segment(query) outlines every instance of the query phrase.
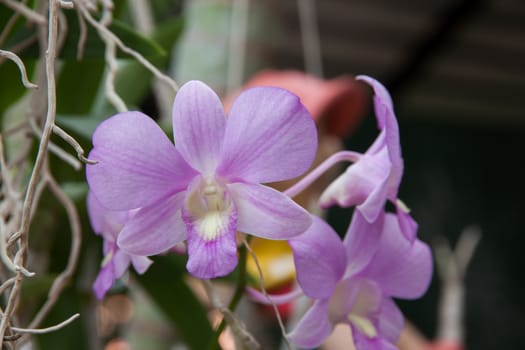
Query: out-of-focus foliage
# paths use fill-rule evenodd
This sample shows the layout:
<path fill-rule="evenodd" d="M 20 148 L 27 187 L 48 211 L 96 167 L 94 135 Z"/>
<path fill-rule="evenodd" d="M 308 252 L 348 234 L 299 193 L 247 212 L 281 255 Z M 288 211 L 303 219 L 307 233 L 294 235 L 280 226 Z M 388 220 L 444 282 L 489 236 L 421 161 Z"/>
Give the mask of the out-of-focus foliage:
<path fill-rule="evenodd" d="M 57 124 L 73 135 L 87 152 L 91 147 L 91 136 L 97 125 L 117 112 L 106 98 L 104 82 L 107 71 L 105 57 L 105 45 L 95 29 L 88 24 L 88 33 L 82 58 L 77 58 L 80 29 L 77 13 L 73 10 L 64 10 L 68 28 L 60 28 L 67 33 L 56 64 L 56 76 Z M 43 323 L 44 326 L 60 323 L 74 312 L 81 312 L 81 318 L 58 332 L 37 336 L 36 341 L 40 349 L 97 349 L 102 345 L 95 325 L 100 321 L 91 287 L 101 262 L 102 240 L 92 233 L 86 213 L 85 200 L 87 189 L 83 171 L 76 171 L 55 156 L 50 156 L 51 171 L 68 195 L 74 200 L 81 218 L 83 241 L 79 264 L 75 276 Z M 23 285 L 20 314 L 29 321 L 45 300 L 55 277 L 61 272 L 66 264 L 71 243 L 69 221 L 64 209 L 49 191 L 44 191 L 31 226 L 30 243 L 37 274 Z M 133 281 L 139 281 L 145 291 L 172 324 L 175 333 L 179 334 L 192 349 L 203 349 L 213 336 L 205 311 L 184 281 L 184 260 L 177 257 L 158 257 L 146 276 L 128 276 Z M 180 12 L 180 5 L 170 1 L 157 1 L 152 4 L 155 25 L 152 35 L 145 36 L 131 19 L 127 1 L 115 1 L 114 19 L 109 28 L 123 43 L 141 54 L 162 71 L 168 71 L 172 49 L 182 31 L 184 22 Z M 152 90 L 153 74 L 128 55 L 117 49 L 117 57 L 119 68 L 115 83 L 116 90 L 129 109 L 149 109 L 151 104 L 144 104 Z M 0 65 L 0 124 L 2 131 L 26 121 L 29 98 L 21 99 L 27 91 L 20 81 L 20 73 L 15 63 L 5 60 Z M 17 53 L 27 67 L 30 81 L 37 81 L 38 66 L 42 64 L 44 57 L 36 39 L 36 25 L 27 22 L 21 15 L 0 48 L 9 50 L 25 40 L 34 41 Z M 15 11 L 0 4 L 0 29 L 4 27 Z M 72 148 L 54 135 L 50 140 L 74 155 Z M 29 1 L 26 6 L 36 9 L 36 1 Z M 115 292 L 127 292 L 122 284 Z"/>

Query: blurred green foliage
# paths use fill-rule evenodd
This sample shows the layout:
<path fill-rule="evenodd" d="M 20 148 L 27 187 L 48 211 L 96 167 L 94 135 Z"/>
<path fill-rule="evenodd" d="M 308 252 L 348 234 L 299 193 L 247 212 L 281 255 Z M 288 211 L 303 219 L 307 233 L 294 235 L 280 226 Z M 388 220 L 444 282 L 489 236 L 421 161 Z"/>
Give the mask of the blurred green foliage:
<path fill-rule="evenodd" d="M 96 319 L 95 311 L 97 303 L 91 289 L 102 259 L 102 239 L 92 232 L 86 212 L 85 199 L 87 188 L 83 171 L 76 171 L 55 156 L 50 156 L 51 171 L 66 193 L 74 200 L 81 218 L 83 239 L 81 255 L 76 273 L 43 323 L 43 327 L 59 323 L 79 311 L 82 317 L 59 331 L 34 337 L 40 349 L 98 349 L 101 343 L 94 326 Z M 105 96 L 104 83 L 106 71 L 105 47 L 97 32 L 88 24 L 88 33 L 83 56 L 79 61 L 77 54 L 80 31 L 78 16 L 74 10 L 64 10 L 67 21 L 67 34 L 56 65 L 57 124 L 73 135 L 88 152 L 92 135 L 99 123 L 116 112 Z M 146 275 L 131 275 L 131 281 L 140 283 L 151 299 L 166 316 L 175 331 L 191 349 L 203 349 L 213 337 L 213 333 L 204 309 L 185 282 L 185 260 L 179 256 L 162 256 L 157 258 Z M 30 320 L 44 302 L 55 277 L 64 269 L 69 255 L 71 243 L 69 221 L 64 209 L 51 192 L 45 190 L 31 226 L 30 248 L 42 263 L 42 272 L 24 282 L 20 307 L 21 321 Z M 152 7 L 156 21 L 154 32 L 149 37 L 138 31 L 130 19 L 127 1 L 117 0 L 115 4 L 114 19 L 109 29 L 119 37 L 126 45 L 140 53 L 161 70 L 167 72 L 173 46 L 177 42 L 184 25 L 180 5 L 171 1 L 155 1 Z M 28 91 L 21 83 L 19 70 L 11 61 L 4 61 L 0 66 L 0 125 L 2 130 L 27 121 L 27 109 L 16 107 L 29 101 L 21 99 Z M 119 52 L 117 56 L 119 69 L 115 84 L 118 93 L 130 109 L 138 109 L 150 94 L 153 77 L 151 73 L 125 53 Z M 36 38 L 37 27 L 20 16 L 1 47 L 8 50 L 26 40 L 34 41 L 17 53 L 26 65 L 31 82 L 37 80 L 37 66 L 42 63 L 43 57 Z M 2 5 L 0 9 L 0 29 L 4 27 L 15 12 Z M 51 141 L 74 155 L 70 146 L 54 135 Z M 117 293 L 127 292 L 122 286 L 113 291 Z M 36 1 L 28 1 L 27 5 L 34 9 Z M 35 148 L 30 158 L 35 156 Z"/>

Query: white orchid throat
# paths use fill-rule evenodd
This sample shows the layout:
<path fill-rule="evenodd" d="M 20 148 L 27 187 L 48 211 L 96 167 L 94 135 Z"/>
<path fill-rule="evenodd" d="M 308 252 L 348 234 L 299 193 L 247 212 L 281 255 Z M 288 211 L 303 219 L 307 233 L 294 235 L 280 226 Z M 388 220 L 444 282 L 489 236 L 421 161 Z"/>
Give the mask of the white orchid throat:
<path fill-rule="evenodd" d="M 216 239 L 227 232 L 231 215 L 233 210 L 233 204 L 230 196 L 226 190 L 226 188 L 214 179 L 201 179 L 200 183 L 195 188 L 189 195 L 187 203 L 187 208 L 188 212 L 192 218 L 194 227 L 201 238 L 206 241 L 211 241 Z"/>

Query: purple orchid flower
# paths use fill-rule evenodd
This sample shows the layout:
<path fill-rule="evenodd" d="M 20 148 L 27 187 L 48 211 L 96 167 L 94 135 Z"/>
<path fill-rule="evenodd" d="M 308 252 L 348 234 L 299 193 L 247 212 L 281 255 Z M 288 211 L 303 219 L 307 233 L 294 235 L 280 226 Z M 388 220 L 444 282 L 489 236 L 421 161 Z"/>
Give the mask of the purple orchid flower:
<path fill-rule="evenodd" d="M 143 274 L 148 269 L 152 262 L 151 260 L 144 256 L 131 255 L 121 250 L 117 245 L 117 238 L 122 228 L 133 214 L 132 212 L 116 211 L 110 211 L 102 206 L 90 191 L 87 197 L 87 207 L 90 220 L 94 232 L 102 236 L 104 240 L 103 247 L 104 258 L 101 269 L 93 285 L 93 289 L 97 298 L 102 299 L 117 279 L 123 276 L 131 263 L 139 274 Z"/>
<path fill-rule="evenodd" d="M 310 266 L 300 261 L 308 261 L 307 256 L 295 260 L 298 280 L 306 295 L 316 294 L 321 295 L 331 290 L 330 296 L 322 298 L 316 298 L 312 306 L 289 335 L 289 339 L 297 346 L 311 348 L 319 346 L 329 336 L 336 324 L 342 323 L 351 326 L 353 339 L 357 350 L 396 349 L 395 344 L 403 326 L 403 316 L 391 298 L 411 299 L 420 297 L 426 290 L 430 282 L 432 271 L 432 259 L 429 247 L 417 239 L 412 243 L 401 237 L 399 222 L 394 214 L 380 214 L 377 221 L 370 225 L 357 210 L 344 242 L 332 240 L 322 248 L 325 255 L 324 264 L 331 264 L 331 269 L 324 267 L 324 276 L 308 274 Z M 337 237 L 332 228 L 316 218 L 308 231 L 294 240 L 303 240 L 303 245 L 310 245 L 324 237 Z M 345 255 L 343 259 L 333 258 L 334 252 L 338 256 L 342 248 Z M 308 254 L 309 249 L 304 249 L 300 254 Z M 320 282 L 325 282 L 325 287 L 319 287 Z"/>
<path fill-rule="evenodd" d="M 290 179 L 300 175 L 310 167 L 316 153 L 317 135 L 314 121 L 296 96 L 283 89 L 264 87 L 247 90 L 236 99 L 227 120 L 218 96 L 207 85 L 193 80 L 181 87 L 175 99 L 173 109 L 174 146 L 153 120 L 139 112 L 120 113 L 102 123 L 93 134 L 94 148 L 89 155 L 99 163 L 87 168 L 87 178 L 91 189 L 106 207 L 121 210 L 140 208 L 125 226 L 119 236 L 118 245 L 128 253 L 140 255 L 154 255 L 165 251 L 186 239 L 189 258 L 187 265 L 188 271 L 198 278 L 211 278 L 228 274 L 237 266 L 236 231 L 270 239 L 288 239 L 303 233 L 311 224 L 310 215 L 284 194 L 261 184 Z"/>
<path fill-rule="evenodd" d="M 328 187 L 321 196 L 320 201 L 321 206 L 325 208 L 335 204 L 345 207 L 349 207 L 355 205 L 369 223 L 374 223 L 384 210 L 385 201 L 389 200 L 396 206 L 402 234 L 411 242 L 415 239 L 418 226 L 410 215 L 407 207 L 397 197 L 404 168 L 400 145 L 398 124 L 394 113 L 392 99 L 384 86 L 374 79 L 367 76 L 358 76 L 357 79 L 366 82 L 374 89 L 374 105 L 377 122 L 380 132 L 375 141 L 366 152 Z"/>

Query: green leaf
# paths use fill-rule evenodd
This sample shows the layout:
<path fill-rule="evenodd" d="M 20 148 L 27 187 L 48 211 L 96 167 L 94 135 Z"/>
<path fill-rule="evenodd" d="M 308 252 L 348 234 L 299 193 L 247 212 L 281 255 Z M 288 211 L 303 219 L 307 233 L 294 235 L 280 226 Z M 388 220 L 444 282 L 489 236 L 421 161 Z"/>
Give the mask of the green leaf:
<path fill-rule="evenodd" d="M 112 32 L 116 34 L 127 46 L 137 51 L 146 57 L 152 58 L 157 57 L 164 57 L 168 54 L 166 52 L 159 44 L 136 31 L 134 29 L 123 22 L 118 20 L 113 20 L 109 28 Z"/>
<path fill-rule="evenodd" d="M 138 52 L 149 59 L 163 58 L 167 55 L 166 51 L 158 44 L 154 41 L 146 37 L 124 22 L 117 19 L 114 19 L 108 29 L 114 33 L 125 45 Z M 68 13 L 67 17 L 68 19 L 69 31 L 60 55 L 61 59 L 77 59 L 78 43 L 80 36 L 80 32 L 77 15 L 73 13 Z M 84 48 L 84 58 L 96 58 L 104 60 L 105 46 L 96 29 L 87 22 L 87 36 Z M 128 54 L 123 52 L 117 48 L 117 58 L 131 58 Z"/>
<path fill-rule="evenodd" d="M 152 73 L 137 62 L 133 61 L 127 61 L 119 70 L 115 83 L 116 90 L 124 101 L 129 106 L 138 106 L 151 87 Z M 160 44 L 167 52 L 172 47 L 181 34 L 183 26 L 183 20 L 180 18 L 158 26 L 152 36 L 154 40 Z M 165 67 L 168 62 L 168 56 L 151 61 L 159 67 Z"/>
<path fill-rule="evenodd" d="M 67 130 L 72 131 L 89 140 L 90 140 L 95 129 L 100 124 L 101 120 L 88 116 L 61 115 L 57 115 L 57 124 Z"/>
<path fill-rule="evenodd" d="M 182 257 L 172 254 L 165 256 L 160 256 L 153 258 L 154 262 L 145 274 L 141 275 L 135 275 L 137 279 L 152 298 L 173 324 L 189 347 L 196 350 L 205 349 L 214 333 L 211 328 L 205 312 L 204 308 L 184 281 L 185 271 L 185 262 Z"/>
<path fill-rule="evenodd" d="M 21 301 L 23 304 L 44 298 L 48 293 L 56 277 L 56 274 L 37 274 L 31 278 L 25 279 L 23 285 L 22 284 Z"/>
<path fill-rule="evenodd" d="M 98 92 L 104 72 L 105 63 L 101 60 L 85 59 L 81 61 L 71 60 L 67 60 L 62 67 L 57 82 L 57 113 L 62 114 L 86 114 L 90 112 Z"/>
<path fill-rule="evenodd" d="M 180 36 L 182 32 L 184 25 L 184 17 L 180 17 L 176 19 L 173 19 L 169 21 L 158 25 L 153 34 L 153 39 L 167 52 L 171 51 L 174 44 Z"/>
<path fill-rule="evenodd" d="M 87 194 L 88 190 L 88 186 L 86 182 L 84 181 L 82 182 L 65 182 L 61 184 L 61 186 L 66 195 L 75 201 L 79 201 L 85 198 Z"/>
<path fill-rule="evenodd" d="M 0 117 L 1 119 L 6 109 L 16 102 L 28 89 L 22 84 L 20 72 L 15 63 L 7 60 L 0 66 Z M 25 60 L 24 63 L 27 70 L 28 77 L 31 77 L 35 64 L 34 60 Z"/>

